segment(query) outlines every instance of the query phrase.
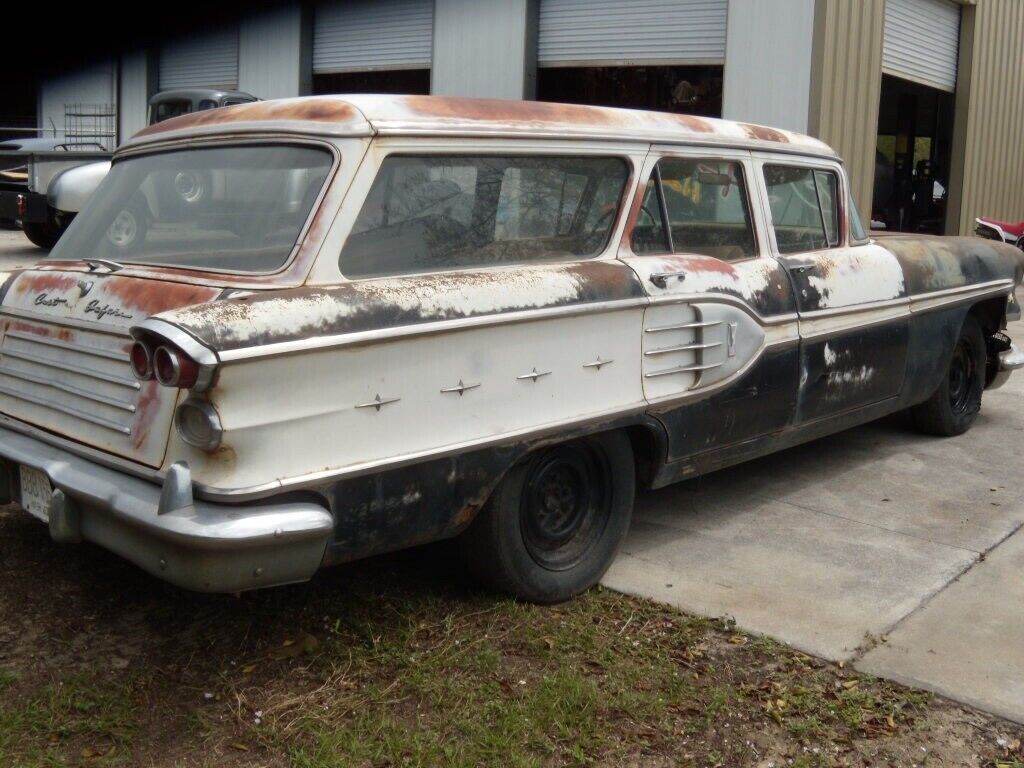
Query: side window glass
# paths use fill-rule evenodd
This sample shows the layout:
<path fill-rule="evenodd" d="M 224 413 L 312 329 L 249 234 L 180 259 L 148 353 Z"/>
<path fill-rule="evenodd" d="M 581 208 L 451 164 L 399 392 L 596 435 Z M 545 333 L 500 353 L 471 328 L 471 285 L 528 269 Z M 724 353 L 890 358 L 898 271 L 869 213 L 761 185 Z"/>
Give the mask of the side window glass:
<path fill-rule="evenodd" d="M 837 197 L 838 181 L 835 173 L 794 166 L 765 165 L 764 173 L 773 225 L 779 252 L 784 254 L 824 249 L 838 245 L 840 241 L 839 234 Z"/>
<path fill-rule="evenodd" d="M 814 175 L 820 205 L 828 243 L 830 247 L 837 246 L 840 241 L 838 204 L 838 180 L 835 174 L 831 172 L 818 170 Z"/>
<path fill-rule="evenodd" d="M 863 244 L 869 241 L 868 233 L 865 230 L 860 213 L 852 194 L 848 195 L 848 209 L 849 215 L 850 237 L 851 241 L 858 244 Z"/>
<path fill-rule="evenodd" d="M 393 156 L 385 158 L 340 255 L 340 269 L 348 277 L 370 277 L 519 263 L 563 261 L 596 256 L 603 250 L 610 236 L 630 168 L 623 159 L 608 157 L 489 156 Z"/>
<path fill-rule="evenodd" d="M 672 252 L 702 254 L 725 260 L 736 260 L 756 256 L 756 241 L 752 227 L 742 167 L 738 162 L 702 159 L 667 158 L 659 161 L 654 178 L 648 183 L 640 215 L 634 229 L 633 249 L 638 253 Z M 662 203 L 667 217 L 667 232 L 661 211 Z M 661 200 L 657 182 L 660 177 Z"/>

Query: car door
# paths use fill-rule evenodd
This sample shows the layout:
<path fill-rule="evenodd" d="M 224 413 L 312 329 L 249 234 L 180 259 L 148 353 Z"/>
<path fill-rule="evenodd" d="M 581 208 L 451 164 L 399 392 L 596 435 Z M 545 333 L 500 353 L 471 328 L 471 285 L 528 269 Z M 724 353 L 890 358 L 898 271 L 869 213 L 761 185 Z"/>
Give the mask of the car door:
<path fill-rule="evenodd" d="M 718 451 L 786 428 L 795 412 L 798 372 L 798 344 L 795 300 L 789 278 L 766 244 L 763 213 L 751 183 L 753 169 L 749 152 L 707 148 L 653 147 L 646 163 L 618 256 L 635 270 L 652 302 L 644 314 L 641 371 L 645 398 L 668 430 L 670 462 L 697 454 Z"/>
<path fill-rule="evenodd" d="M 774 255 L 789 273 L 795 290 L 801 337 L 800 388 L 796 422 L 801 424 L 876 403 L 898 395 L 904 381 L 908 343 L 908 305 L 901 266 L 891 253 L 865 239 L 858 241 L 850 239 L 850 199 L 841 165 L 825 159 L 755 153 L 754 158 Z"/>

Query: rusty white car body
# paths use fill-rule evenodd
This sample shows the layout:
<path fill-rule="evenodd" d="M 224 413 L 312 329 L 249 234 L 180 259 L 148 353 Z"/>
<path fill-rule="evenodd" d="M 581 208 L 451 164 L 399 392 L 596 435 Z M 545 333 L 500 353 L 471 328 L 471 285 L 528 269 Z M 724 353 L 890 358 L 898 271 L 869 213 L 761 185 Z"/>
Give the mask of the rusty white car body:
<path fill-rule="evenodd" d="M 552 104 L 420 97 L 352 96 L 258 102 L 175 118 L 145 129 L 116 152 L 113 170 L 46 263 L 5 277 L 0 314 L 0 441 L 9 497 L 48 523 L 55 540 L 97 542 L 162 578 L 192 589 L 231 592 L 306 579 L 325 565 L 469 532 L 478 557 L 504 562 L 500 536 L 523 536 L 522 555 L 556 581 L 522 587 L 511 559 L 493 582 L 532 599 L 561 599 L 593 583 L 608 564 L 627 525 L 634 483 L 658 487 L 934 400 L 936 390 L 966 380 L 965 420 L 980 402 L 980 384 L 995 386 L 1024 361 L 1000 332 L 1019 311 L 1013 297 L 1023 269 L 1015 249 L 976 238 L 867 238 L 857 222 L 841 160 L 822 142 L 780 130 L 695 117 Z M 167 193 L 160 180 L 182 167 L 206 169 L 214 192 L 197 213 L 183 209 L 152 229 L 147 247 L 120 253 L 103 238 L 121 205 Z M 968 321 L 984 334 L 985 350 L 958 346 L 958 334 Z M 518 524 L 496 519 L 503 504 L 521 511 Z M 296 213 L 296 173 L 307 185 Z"/>

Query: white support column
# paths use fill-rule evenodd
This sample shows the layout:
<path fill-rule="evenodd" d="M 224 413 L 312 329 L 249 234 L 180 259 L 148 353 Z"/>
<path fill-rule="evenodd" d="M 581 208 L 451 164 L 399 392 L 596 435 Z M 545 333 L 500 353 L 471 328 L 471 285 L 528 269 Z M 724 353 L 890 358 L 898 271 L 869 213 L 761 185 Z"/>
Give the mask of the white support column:
<path fill-rule="evenodd" d="M 121 57 L 118 98 L 118 119 L 119 143 L 122 143 L 147 125 L 148 117 L 148 101 L 155 89 L 156 78 L 155 65 L 148 51 L 142 50 L 126 54 Z"/>
<path fill-rule="evenodd" d="M 435 6 L 431 93 L 442 95 L 488 97 L 516 99 L 531 98 L 535 95 L 537 0 L 436 0 Z"/>
<path fill-rule="evenodd" d="M 723 95 L 723 117 L 804 132 L 808 132 L 814 28 L 815 0 L 730 0 L 729 5 Z"/>
<path fill-rule="evenodd" d="M 285 98 L 308 94 L 311 90 L 311 29 L 310 20 L 298 3 L 273 9 L 245 17 L 240 21 L 239 40 L 239 90 L 250 93 L 261 99 Z"/>

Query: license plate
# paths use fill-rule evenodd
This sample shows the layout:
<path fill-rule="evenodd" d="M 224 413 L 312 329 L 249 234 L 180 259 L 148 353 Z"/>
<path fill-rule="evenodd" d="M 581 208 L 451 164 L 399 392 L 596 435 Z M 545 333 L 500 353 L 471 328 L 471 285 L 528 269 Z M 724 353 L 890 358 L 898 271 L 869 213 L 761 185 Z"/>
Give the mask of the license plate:
<path fill-rule="evenodd" d="M 52 492 L 51 484 L 47 475 L 39 470 L 25 466 L 20 466 L 21 505 L 27 512 L 45 522 L 49 522 L 49 510 Z"/>

